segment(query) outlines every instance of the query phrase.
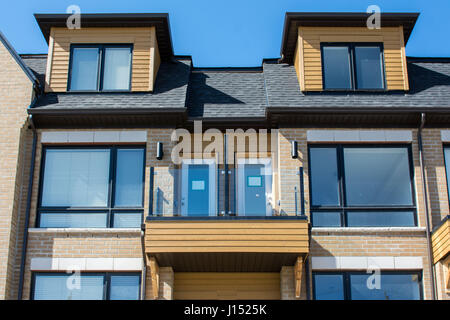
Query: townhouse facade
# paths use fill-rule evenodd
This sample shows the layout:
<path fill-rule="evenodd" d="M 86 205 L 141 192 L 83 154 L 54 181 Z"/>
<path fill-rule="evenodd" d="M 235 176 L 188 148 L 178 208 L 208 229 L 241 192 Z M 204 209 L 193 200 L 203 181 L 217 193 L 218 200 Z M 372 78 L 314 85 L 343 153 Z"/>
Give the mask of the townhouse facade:
<path fill-rule="evenodd" d="M 35 16 L 49 47 L 47 55 L 18 55 L 2 34 L 0 47 L 1 135 L 0 199 L 1 229 L 0 299 L 145 299 L 149 300 L 246 299 L 298 300 L 345 299 L 450 299 L 449 255 L 450 243 L 449 201 L 450 153 L 450 58 L 407 58 L 405 48 L 419 15 L 415 13 L 382 13 L 380 29 L 367 28 L 367 13 L 286 13 L 280 59 L 266 59 L 259 68 L 196 68 L 190 56 L 176 56 L 173 52 L 168 14 L 82 14 L 81 29 L 67 29 L 67 14 L 40 14 Z"/>

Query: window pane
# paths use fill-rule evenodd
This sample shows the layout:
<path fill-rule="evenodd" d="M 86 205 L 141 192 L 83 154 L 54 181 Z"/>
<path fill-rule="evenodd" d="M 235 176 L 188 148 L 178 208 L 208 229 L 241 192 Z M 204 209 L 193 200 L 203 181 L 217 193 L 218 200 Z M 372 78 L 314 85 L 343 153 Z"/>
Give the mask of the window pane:
<path fill-rule="evenodd" d="M 115 193 L 115 207 L 141 207 L 143 204 L 143 173 L 144 149 L 119 149 L 117 152 L 117 165 Z"/>
<path fill-rule="evenodd" d="M 140 275 L 124 275 L 122 276 L 111 276 L 110 293 L 110 300 L 139 300 L 140 279 Z"/>
<path fill-rule="evenodd" d="M 379 285 L 379 289 L 377 289 L 377 283 L 374 275 L 368 274 L 355 274 L 350 275 L 351 297 L 352 300 L 420 300 L 420 289 L 419 276 L 416 274 L 381 274 L 381 277 Z"/>
<path fill-rule="evenodd" d="M 340 212 L 325 212 L 319 211 L 321 212 L 313 212 L 312 215 L 313 227 L 340 227 L 341 225 L 341 217 Z"/>
<path fill-rule="evenodd" d="M 352 89 L 350 67 L 349 50 L 347 46 L 324 46 L 323 49 L 324 82 L 325 81 L 324 85 L 325 89 Z"/>
<path fill-rule="evenodd" d="M 114 213 L 113 220 L 113 227 L 116 228 L 140 228 L 142 223 L 142 213 Z"/>
<path fill-rule="evenodd" d="M 39 227 L 44 228 L 107 228 L 107 213 L 41 213 L 39 220 L 40 220 Z"/>
<path fill-rule="evenodd" d="M 381 49 L 377 46 L 372 47 L 355 47 L 355 57 L 356 69 L 357 89 L 380 89 L 384 88 L 383 77 L 382 72 Z"/>
<path fill-rule="evenodd" d="M 347 205 L 352 206 L 368 206 L 413 205 L 410 176 L 409 157 L 408 148 L 344 148 L 345 182 Z"/>
<path fill-rule="evenodd" d="M 70 90 L 97 90 L 98 77 L 99 55 L 99 48 L 74 48 L 72 52 L 72 60 L 71 73 Z"/>
<path fill-rule="evenodd" d="M 131 48 L 106 48 L 105 51 L 104 74 L 103 83 L 103 90 L 129 90 L 130 82 L 131 56 Z"/>
<path fill-rule="evenodd" d="M 336 148 L 310 148 L 310 169 L 312 192 L 312 206 L 336 206 L 340 205 L 339 194 L 338 171 L 337 166 L 337 152 Z"/>
<path fill-rule="evenodd" d="M 414 227 L 415 225 L 414 213 L 411 211 L 392 211 L 370 212 L 357 212 L 347 211 L 347 221 L 349 227 L 364 227 L 368 226 L 381 227 L 387 226 L 392 227 Z"/>
<path fill-rule="evenodd" d="M 67 274 L 44 274 L 46 275 L 36 274 L 33 299 L 38 300 L 103 300 L 103 287 L 104 277 L 101 275 L 79 275 L 75 274 L 71 275 Z"/>
<path fill-rule="evenodd" d="M 344 300 L 343 275 L 319 274 L 314 274 L 315 296 L 315 300 Z"/>
<path fill-rule="evenodd" d="M 446 170 L 447 182 L 447 186 L 449 194 L 449 199 L 450 197 L 450 148 L 446 148 L 444 149 L 445 159 Z"/>
<path fill-rule="evenodd" d="M 47 207 L 106 207 L 108 195 L 109 175 L 110 151 L 97 149 L 76 150 L 62 149 L 48 149 L 46 152 L 42 194 L 42 206 Z"/>

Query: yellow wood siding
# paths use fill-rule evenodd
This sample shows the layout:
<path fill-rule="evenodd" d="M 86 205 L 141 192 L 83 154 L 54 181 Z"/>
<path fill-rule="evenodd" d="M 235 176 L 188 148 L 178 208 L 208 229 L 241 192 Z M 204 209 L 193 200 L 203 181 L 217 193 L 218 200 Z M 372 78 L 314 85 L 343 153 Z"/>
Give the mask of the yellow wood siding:
<path fill-rule="evenodd" d="M 280 293 L 280 273 L 203 273 L 174 273 L 174 300 L 186 300 L 190 299 L 197 300 L 205 300 L 209 299 L 218 300 L 238 300 L 242 299 L 251 300 L 279 300 L 281 296 Z"/>
<path fill-rule="evenodd" d="M 131 91 L 152 91 L 155 77 L 159 67 L 159 52 L 158 54 L 156 35 L 154 26 L 145 28 L 84 28 L 77 30 L 72 30 L 65 28 L 52 28 L 50 33 L 48 62 L 46 81 L 46 92 L 66 92 L 67 90 L 70 56 L 70 48 L 71 44 L 95 44 L 108 43 L 133 44 L 132 78 Z"/>
<path fill-rule="evenodd" d="M 296 253 L 301 254 L 308 253 L 308 224 L 306 220 L 254 220 L 248 221 L 234 220 L 197 221 L 187 220 L 181 221 L 172 220 L 168 221 L 150 221 L 146 222 L 145 249 L 148 254 L 171 252 L 243 252 L 250 253 L 254 252 L 271 253 Z"/>
<path fill-rule="evenodd" d="M 382 42 L 384 46 L 385 70 L 386 83 L 388 90 L 409 90 L 408 81 L 404 41 L 402 27 L 388 27 L 380 29 L 370 30 L 363 27 L 299 27 L 298 34 L 298 51 L 294 60 L 294 64 L 296 59 L 304 63 L 297 63 L 298 67 L 297 74 L 300 74 L 299 83 L 302 91 L 323 91 L 321 53 L 320 46 L 321 42 Z"/>
<path fill-rule="evenodd" d="M 436 263 L 448 255 L 450 251 L 450 220 L 448 220 L 440 226 L 432 235 L 432 241 L 433 251 L 434 263 Z"/>

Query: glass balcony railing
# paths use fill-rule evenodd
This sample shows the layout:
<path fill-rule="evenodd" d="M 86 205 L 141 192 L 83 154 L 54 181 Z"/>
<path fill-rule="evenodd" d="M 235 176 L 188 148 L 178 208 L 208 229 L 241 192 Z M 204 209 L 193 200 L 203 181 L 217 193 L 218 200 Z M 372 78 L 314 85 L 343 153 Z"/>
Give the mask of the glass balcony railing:
<path fill-rule="evenodd" d="M 302 172 L 299 176 L 294 173 L 294 183 L 285 190 L 280 190 L 270 160 L 266 159 L 260 159 L 252 161 L 246 159 L 232 166 L 217 165 L 214 161 L 202 160 L 197 161 L 193 160 L 186 161 L 178 168 L 151 168 L 150 203 L 151 201 L 149 215 L 160 216 L 206 217 L 221 216 L 252 216 L 256 217 L 286 215 L 302 215 L 305 211 Z"/>

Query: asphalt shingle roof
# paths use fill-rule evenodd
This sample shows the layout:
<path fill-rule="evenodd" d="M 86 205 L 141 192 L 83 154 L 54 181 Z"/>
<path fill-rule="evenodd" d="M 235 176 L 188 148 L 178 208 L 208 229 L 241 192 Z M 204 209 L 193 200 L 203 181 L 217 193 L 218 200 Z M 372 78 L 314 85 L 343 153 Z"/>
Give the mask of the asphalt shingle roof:
<path fill-rule="evenodd" d="M 172 63 L 162 63 L 156 80 L 154 93 L 54 93 L 46 94 L 37 101 L 35 108 L 56 110 L 61 109 L 97 109 L 182 108 L 187 107 L 188 117 L 193 118 L 223 119 L 252 118 L 265 118 L 266 107 L 277 108 L 298 108 L 315 110 L 313 108 L 363 108 L 374 109 L 395 108 L 420 109 L 433 108 L 450 108 L 450 59 L 416 58 L 409 58 L 407 62 L 410 85 L 410 92 L 364 93 L 337 93 L 325 92 L 305 93 L 301 92 L 294 67 L 292 65 L 267 62 L 263 64 L 262 70 L 198 69 L 191 72 L 191 61 L 182 59 Z M 22 56 L 23 60 L 39 79 L 43 81 L 46 67 L 46 56 Z"/>
<path fill-rule="evenodd" d="M 191 60 L 179 60 L 172 62 L 165 62 L 161 63 L 155 83 L 155 88 L 153 93 L 127 93 L 48 93 L 39 98 L 34 107 L 34 108 L 59 110 L 62 109 L 124 109 L 129 108 L 133 109 L 140 108 L 184 108 L 185 106 L 191 64 Z M 43 71 L 41 65 L 32 59 L 24 59 L 30 68 L 37 72 L 45 72 L 45 66 Z"/>
<path fill-rule="evenodd" d="M 234 118 L 238 117 L 251 118 L 265 118 L 265 113 L 266 101 L 264 85 L 264 77 L 262 72 L 224 71 L 199 71 L 192 72 L 189 85 L 188 106 L 188 112 L 190 117 L 217 118 Z"/>
<path fill-rule="evenodd" d="M 285 64 L 265 63 L 263 67 L 269 104 L 270 107 L 325 108 L 362 108 L 366 107 L 395 108 L 402 108 L 450 107 L 450 59 L 446 62 L 435 60 L 418 59 L 414 60 L 407 62 L 410 85 L 410 91 L 406 93 L 401 92 L 373 93 L 346 93 L 316 92 L 304 93 L 300 90 L 294 66 Z"/>

